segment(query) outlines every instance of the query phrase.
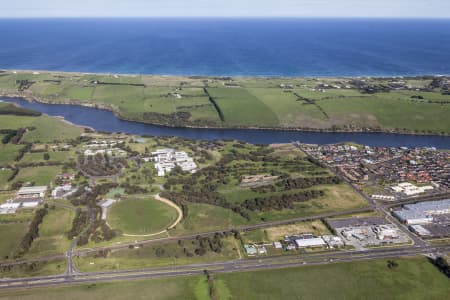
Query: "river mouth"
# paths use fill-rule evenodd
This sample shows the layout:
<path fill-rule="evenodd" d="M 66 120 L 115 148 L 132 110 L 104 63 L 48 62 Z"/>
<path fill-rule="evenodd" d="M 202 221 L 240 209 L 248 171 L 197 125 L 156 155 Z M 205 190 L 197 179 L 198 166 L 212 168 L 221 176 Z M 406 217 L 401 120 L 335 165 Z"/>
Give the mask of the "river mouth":
<path fill-rule="evenodd" d="M 389 147 L 435 147 L 439 149 L 450 149 L 450 136 L 422 135 L 415 135 L 388 133 L 372 133 L 310 132 L 283 130 L 255 129 L 219 129 L 197 128 L 183 128 L 169 127 L 122 120 L 116 117 L 113 112 L 89 107 L 65 104 L 48 104 L 28 101 L 15 98 L 0 98 L 4 101 L 14 103 L 23 107 L 35 110 L 51 116 L 60 116 L 71 123 L 92 128 L 97 131 L 112 132 L 119 132 L 131 134 L 153 136 L 175 136 L 188 139 L 201 140 L 227 140 L 232 139 L 257 144 L 264 144 L 298 142 L 316 144 L 326 144 L 350 142 L 372 146 Z"/>

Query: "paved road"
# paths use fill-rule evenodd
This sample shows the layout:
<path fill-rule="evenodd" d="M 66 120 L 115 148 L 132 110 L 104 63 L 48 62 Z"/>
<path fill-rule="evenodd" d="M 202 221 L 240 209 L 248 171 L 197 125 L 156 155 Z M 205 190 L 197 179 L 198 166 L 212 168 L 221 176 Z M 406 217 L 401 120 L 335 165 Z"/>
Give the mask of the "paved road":
<path fill-rule="evenodd" d="M 298 255 L 235 260 L 224 262 L 197 264 L 159 268 L 152 268 L 136 270 L 128 270 L 101 272 L 79 273 L 72 275 L 65 274 L 52 276 L 46 276 L 29 278 L 9 279 L 0 280 L 0 289 L 11 289 L 55 286 L 84 283 L 90 283 L 107 281 L 157 278 L 177 276 L 199 275 L 204 273 L 204 269 L 212 272 L 223 273 L 239 272 L 263 269 L 270 269 L 301 266 L 308 265 L 317 265 L 338 262 L 347 262 L 374 259 L 391 258 L 413 256 L 420 254 L 433 254 L 450 251 L 450 245 L 443 246 L 411 246 L 394 248 L 363 250 L 365 251 L 341 251 L 324 253 L 309 255 Z"/>

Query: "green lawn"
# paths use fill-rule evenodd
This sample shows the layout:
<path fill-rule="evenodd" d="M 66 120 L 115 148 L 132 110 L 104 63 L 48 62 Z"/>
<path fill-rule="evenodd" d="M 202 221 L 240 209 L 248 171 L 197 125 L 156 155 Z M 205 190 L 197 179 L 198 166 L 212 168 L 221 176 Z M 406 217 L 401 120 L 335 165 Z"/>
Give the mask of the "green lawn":
<path fill-rule="evenodd" d="M 189 277 L 182 277 L 134 281 L 107 283 L 86 284 L 63 287 L 22 290 L 16 291 L 0 291 L 0 299 L 42 300 L 58 300 L 62 299 L 69 300 L 102 300 L 106 299 L 111 300 L 131 299 L 142 300 L 181 300 L 210 300 L 208 293 L 208 286 L 204 276 L 193 276 Z"/>
<path fill-rule="evenodd" d="M 127 234 L 145 234 L 156 233 L 164 230 L 174 222 L 177 217 L 177 213 L 175 209 L 160 201 L 156 200 L 151 197 L 137 196 L 135 197 L 127 197 L 112 206 L 108 215 L 108 222 L 112 228 Z"/>
<path fill-rule="evenodd" d="M 449 280 L 424 258 L 416 258 L 414 259 L 395 259 L 399 266 L 392 270 L 388 268 L 386 260 L 377 260 L 346 263 L 338 263 L 320 266 L 308 266 L 297 268 L 226 274 L 215 274 L 215 282 L 220 300 L 225 299 L 315 299 L 356 299 L 447 299 L 450 292 Z"/>
<path fill-rule="evenodd" d="M 19 245 L 23 236 L 24 236 L 28 229 L 28 225 L 24 221 L 24 223 L 0 224 L 0 238 L 2 242 L 0 244 L 0 261 L 7 257 L 11 258 Z"/>
<path fill-rule="evenodd" d="M 14 181 L 21 181 L 25 183 L 28 182 L 34 182 L 35 185 L 47 185 L 51 183 L 55 178 L 57 174 L 61 173 L 61 166 L 41 166 L 39 167 L 32 167 L 20 168 L 20 170 Z"/>

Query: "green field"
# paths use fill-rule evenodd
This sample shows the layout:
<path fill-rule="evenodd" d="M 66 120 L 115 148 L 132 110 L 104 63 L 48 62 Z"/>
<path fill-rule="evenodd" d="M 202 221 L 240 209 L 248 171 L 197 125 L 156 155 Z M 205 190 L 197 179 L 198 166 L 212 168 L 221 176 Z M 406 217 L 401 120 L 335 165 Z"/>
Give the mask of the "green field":
<path fill-rule="evenodd" d="M 219 253 L 209 250 L 205 254 L 201 255 L 195 254 L 195 250 L 198 245 L 195 239 L 183 241 L 180 245 L 178 241 L 139 247 L 139 243 L 135 249 L 127 249 L 110 252 L 106 257 L 94 253 L 90 255 L 75 258 L 74 262 L 79 270 L 86 271 L 98 271 L 128 269 L 137 269 L 147 267 L 152 267 L 189 264 L 231 260 L 239 258 L 238 248 L 240 248 L 239 242 L 230 236 L 222 239 L 223 245 Z M 185 251 L 190 253 L 188 256 Z"/>
<path fill-rule="evenodd" d="M 13 257 L 16 250 L 19 245 L 22 238 L 27 231 L 28 227 L 27 223 L 13 223 L 11 224 L 0 224 L 0 238 L 2 241 L 0 244 L 0 260 Z"/>
<path fill-rule="evenodd" d="M 69 300 L 77 300 L 81 299 L 90 300 L 98 300 L 102 299 L 115 300 L 127 299 L 166 300 L 177 300 L 181 299 L 192 300 L 209 300 L 208 287 L 204 276 L 194 276 L 190 277 L 183 277 L 160 279 L 136 281 L 107 283 L 101 283 L 77 285 L 68 287 L 34 289 L 18 291 L 0 291 L 0 299 L 42 300 L 58 300 L 62 299 Z"/>
<path fill-rule="evenodd" d="M 37 167 L 32 167 L 20 168 L 20 170 L 14 181 L 20 181 L 24 183 L 30 182 L 34 182 L 35 185 L 49 185 L 55 178 L 57 174 L 61 173 L 61 167 L 57 166 L 41 166 Z"/>
<path fill-rule="evenodd" d="M 27 127 L 34 128 L 25 133 L 22 139 L 23 142 L 37 143 L 42 142 L 69 141 L 78 137 L 82 132 L 82 128 L 76 127 L 64 122 L 60 119 L 47 116 L 32 117 L 26 116 L 21 116 L 3 115 L 0 119 L 0 128 L 11 129 L 15 129 Z"/>
<path fill-rule="evenodd" d="M 394 269 L 388 269 L 386 260 L 380 260 L 346 263 L 338 263 L 320 266 L 309 266 L 297 268 L 226 274 L 217 274 L 214 279 L 219 299 L 316 299 L 400 299 L 447 299 L 450 292 L 450 286 L 447 278 L 442 274 L 430 263 L 424 258 L 416 258 L 414 259 L 395 259 L 399 266 Z"/>
<path fill-rule="evenodd" d="M 75 157 L 73 153 L 69 151 L 48 151 L 50 152 L 42 152 L 26 153 L 20 161 L 21 164 L 45 162 L 55 162 L 62 163 L 67 162 L 74 158 Z M 44 159 L 44 154 L 46 153 L 49 155 L 49 159 L 47 160 Z"/>
<path fill-rule="evenodd" d="M 16 79 L 35 81 L 27 91 L 37 98 L 52 103 L 77 103 L 99 105 L 115 110 L 121 117 L 138 121 L 174 126 L 257 127 L 264 127 L 354 130 L 366 128 L 426 133 L 450 133 L 450 121 L 446 117 L 450 112 L 450 97 L 444 89 L 431 86 L 432 78 L 404 78 L 404 87 L 399 90 L 391 85 L 400 79 L 392 78 L 364 78 L 364 85 L 373 88 L 374 92 L 368 92 L 351 78 L 227 78 L 147 76 L 87 75 L 72 73 L 43 73 L 37 76 L 26 72 L 15 74 L 6 72 L 0 78 L 0 87 L 12 94 L 17 93 Z M 42 137 L 37 131 L 36 136 L 30 135 L 29 139 L 38 139 Z M 49 82 L 44 80 L 54 80 L 58 82 Z M 61 135 L 55 134 L 54 138 Z"/>
<path fill-rule="evenodd" d="M 67 239 L 66 233 L 70 230 L 75 213 L 75 212 L 68 209 L 57 208 L 53 209 L 49 209 L 47 214 L 39 227 L 39 237 L 33 241 L 32 246 L 26 256 L 48 256 L 54 254 L 61 254 L 66 252 L 69 248 L 71 241 Z"/>
<path fill-rule="evenodd" d="M 158 201 L 151 197 L 135 196 L 137 197 L 128 197 L 113 205 L 110 210 L 107 221 L 113 229 L 119 230 L 124 233 L 129 234 L 147 234 L 156 233 L 164 230 L 174 222 L 177 217 L 177 213 L 175 209 L 160 201 Z"/>
<path fill-rule="evenodd" d="M 213 88 L 207 90 L 211 96 L 216 102 L 223 114 L 225 123 L 231 126 L 256 126 L 263 123 L 265 127 L 278 126 L 278 119 L 274 112 L 266 105 L 257 98 L 249 93 L 245 89 L 235 88 Z"/>
<path fill-rule="evenodd" d="M 0 277 L 7 278 L 20 278 L 37 276 L 41 276 L 58 275 L 63 273 L 66 269 L 66 261 L 63 259 L 56 259 L 49 261 L 43 261 L 27 263 L 15 265 L 10 269 L 0 269 Z"/>
<path fill-rule="evenodd" d="M 8 184 L 8 180 L 13 173 L 13 171 L 9 169 L 1 170 L 0 168 L 0 190 L 5 189 L 7 188 Z"/>
<path fill-rule="evenodd" d="M 5 165 L 11 165 L 13 164 L 16 157 L 17 157 L 18 153 L 19 150 L 24 147 L 23 145 L 7 144 L 1 144 L 0 142 L 0 166 Z"/>
<path fill-rule="evenodd" d="M 245 219 L 229 210 L 221 207 L 205 204 L 201 204 L 193 203 L 188 206 L 189 213 L 176 228 L 172 232 L 172 234 L 182 234 L 205 231 L 221 230 L 239 225 L 244 225 L 249 223 Z"/>
<path fill-rule="evenodd" d="M 350 299 L 431 299 L 447 299 L 450 289 L 447 278 L 424 258 L 412 258 L 410 259 L 395 259 L 399 266 L 391 270 L 387 266 L 387 260 L 379 260 L 345 263 L 338 263 L 320 266 L 312 266 L 238 273 L 214 274 L 213 284 L 215 293 L 215 299 L 221 300 L 234 299 L 275 299 Z M 0 299 L 43 300 L 62 299 L 87 299 L 91 300 L 102 299 L 150 299 L 154 300 L 165 299 L 188 299 L 207 300 L 211 299 L 205 276 L 189 276 L 124 282 L 85 284 L 63 287 L 57 287 L 4 291 L 0 291 Z"/>

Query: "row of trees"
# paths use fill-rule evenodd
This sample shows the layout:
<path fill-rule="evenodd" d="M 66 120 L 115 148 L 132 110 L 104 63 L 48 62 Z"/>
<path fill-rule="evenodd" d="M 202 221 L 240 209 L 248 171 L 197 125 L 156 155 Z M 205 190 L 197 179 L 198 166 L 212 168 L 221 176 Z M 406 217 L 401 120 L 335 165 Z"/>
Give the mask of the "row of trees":
<path fill-rule="evenodd" d="M 291 194 L 273 195 L 269 197 L 259 197 L 251 199 L 246 200 L 241 204 L 241 208 L 244 208 L 251 211 L 266 211 L 276 209 L 274 210 L 290 209 L 294 209 L 294 203 L 299 202 L 304 202 L 311 199 L 320 197 L 324 195 L 324 191 L 320 190 L 307 190 L 299 193 Z"/>
<path fill-rule="evenodd" d="M 24 236 L 21 241 L 17 255 L 17 257 L 23 256 L 26 252 L 27 253 L 31 246 L 34 239 L 38 237 L 39 235 L 39 226 L 42 222 L 45 216 L 48 212 L 47 208 L 39 208 L 35 213 L 35 215 L 32 221 L 29 226 L 28 231 Z"/>
<path fill-rule="evenodd" d="M 328 176 L 324 177 L 313 177 L 305 178 L 301 177 L 297 178 L 288 178 L 277 182 L 277 186 L 278 186 L 284 190 L 301 189 L 311 188 L 316 185 L 331 184 L 339 184 L 342 182 L 340 178 L 336 176 Z"/>

